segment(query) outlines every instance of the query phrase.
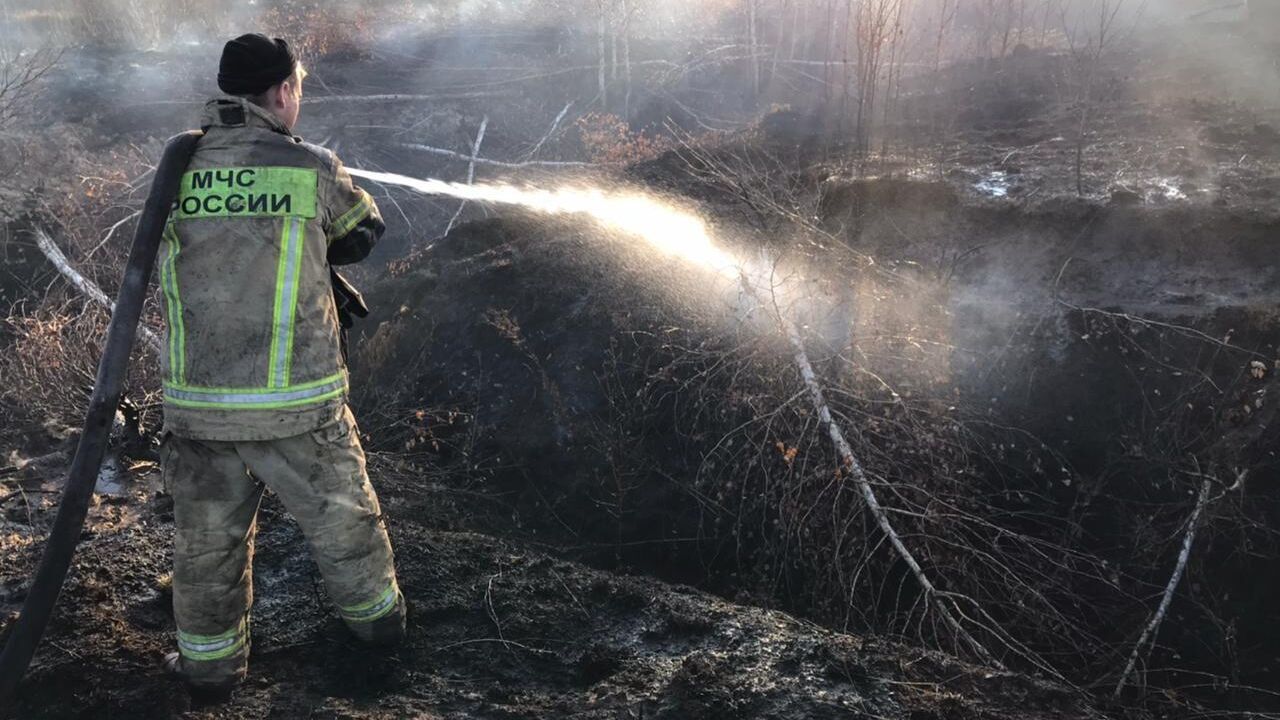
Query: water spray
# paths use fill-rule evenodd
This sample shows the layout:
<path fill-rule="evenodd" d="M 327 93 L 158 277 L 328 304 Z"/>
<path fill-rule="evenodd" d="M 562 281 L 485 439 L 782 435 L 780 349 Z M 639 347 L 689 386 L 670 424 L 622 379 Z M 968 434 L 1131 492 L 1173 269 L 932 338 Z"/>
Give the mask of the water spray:
<path fill-rule="evenodd" d="M 654 249 L 739 284 L 745 294 L 753 299 L 761 309 L 772 307 L 778 331 L 791 343 L 797 368 L 818 417 L 841 461 L 841 475 L 854 481 L 875 520 L 897 554 L 918 581 L 927 598 L 948 628 L 984 662 L 1002 669 L 1001 662 L 962 625 L 958 618 L 964 616 L 955 599 L 938 589 L 896 531 L 877 496 L 865 470 L 833 416 L 822 385 L 809 358 L 799 326 L 766 298 L 765 289 L 774 292 L 759 279 L 767 278 L 776 261 L 763 249 L 757 259 L 748 261 L 722 248 L 714 239 L 707 223 L 692 212 L 684 211 L 649 194 L 638 192 L 607 192 L 597 188 L 559 188 L 551 190 L 502 184 L 464 184 L 349 168 L 351 175 L 386 184 L 400 186 L 427 195 L 438 195 L 484 203 L 511 205 L 547 215 L 577 214 L 589 217 L 608 229 L 643 241 Z"/>
<path fill-rule="evenodd" d="M 464 184 L 431 179 L 419 179 L 397 174 L 348 169 L 351 175 L 381 183 L 401 186 L 426 195 L 444 196 L 483 203 L 517 206 L 546 215 L 584 215 L 611 229 L 642 240 L 661 253 L 706 269 L 730 280 L 736 280 L 748 269 L 746 262 L 716 245 L 706 223 L 693 213 L 681 210 L 650 195 L 636 192 L 610 192 L 588 187 L 564 187 L 551 190 L 505 184 Z"/>

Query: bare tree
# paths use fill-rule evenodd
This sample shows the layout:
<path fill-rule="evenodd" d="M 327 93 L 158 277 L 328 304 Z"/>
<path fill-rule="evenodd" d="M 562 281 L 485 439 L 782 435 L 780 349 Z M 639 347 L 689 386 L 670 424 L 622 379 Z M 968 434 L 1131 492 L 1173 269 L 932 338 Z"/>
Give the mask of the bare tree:
<path fill-rule="evenodd" d="M 999 50 L 995 57 L 1003 58 L 1021 41 L 1026 13 L 1026 0 L 1003 0 L 998 14 Z"/>
<path fill-rule="evenodd" d="M 759 6 L 760 0 L 745 0 L 747 25 L 748 47 L 753 98 L 758 98 L 761 88 L 761 75 L 759 35 Z"/>
<path fill-rule="evenodd" d="M 872 126 L 876 106 L 882 86 L 886 47 L 896 36 L 904 0 L 865 0 L 855 5 L 848 1 L 846 8 L 849 14 L 856 59 L 852 80 L 856 89 L 855 142 L 858 149 L 864 153 L 870 151 Z M 846 93 L 850 90 L 846 83 Z"/>
<path fill-rule="evenodd" d="M 1075 171 L 1077 195 L 1084 196 L 1084 155 L 1091 127 L 1094 94 L 1102 57 L 1115 39 L 1117 20 L 1127 0 L 1084 0 L 1076 15 L 1065 3 L 1060 7 L 1063 29 L 1077 72 L 1078 93 L 1077 100 L 1079 114 L 1075 155 Z"/>
<path fill-rule="evenodd" d="M 58 63 L 61 53 L 51 49 L 43 49 L 32 51 L 21 51 L 0 46 L 0 128 L 4 128 L 26 111 L 38 90 L 40 83 Z"/>
<path fill-rule="evenodd" d="M 943 108 L 940 100 L 942 93 L 940 81 L 945 45 L 956 19 L 960 0 L 941 0 L 937 5 L 938 13 L 934 40 L 932 69 L 934 102 L 932 112 L 932 136 L 941 152 L 941 139 L 943 119 Z M 943 168 L 940 156 L 937 163 L 939 171 Z"/>
<path fill-rule="evenodd" d="M 905 21 L 908 2 L 904 0 L 897 3 L 896 12 L 892 22 L 892 38 L 886 80 L 886 89 L 883 113 L 883 123 L 885 130 L 882 139 L 882 155 L 887 156 L 890 151 L 890 141 L 892 114 L 898 101 L 902 83 L 902 77 L 908 50 L 909 41 Z"/>

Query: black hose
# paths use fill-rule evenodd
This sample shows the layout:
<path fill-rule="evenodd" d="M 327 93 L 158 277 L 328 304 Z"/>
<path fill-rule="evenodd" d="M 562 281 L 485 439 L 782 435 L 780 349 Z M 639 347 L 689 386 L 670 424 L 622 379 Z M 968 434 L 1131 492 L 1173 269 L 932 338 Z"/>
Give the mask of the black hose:
<path fill-rule="evenodd" d="M 131 351 L 167 216 L 176 199 L 180 182 L 201 134 L 195 130 L 172 138 L 166 146 L 141 215 L 111 321 L 90 404 L 64 492 L 38 569 L 17 620 L 13 624 L 0 659 L 0 714 L 12 708 L 18 684 L 28 668 L 55 606 L 80 537 L 107 445 L 126 375 Z"/>

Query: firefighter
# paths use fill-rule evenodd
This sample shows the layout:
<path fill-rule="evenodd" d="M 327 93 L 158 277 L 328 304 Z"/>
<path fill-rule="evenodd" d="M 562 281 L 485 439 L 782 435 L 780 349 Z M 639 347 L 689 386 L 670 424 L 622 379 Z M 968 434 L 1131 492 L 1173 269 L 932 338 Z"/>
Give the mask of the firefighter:
<path fill-rule="evenodd" d="M 358 262 L 367 256 L 386 227 L 374 202 L 350 177 L 334 153 L 293 136 L 306 73 L 285 41 L 250 33 L 225 44 L 217 81 L 224 94 L 206 103 L 201 124 L 204 131 L 185 175 L 165 233 L 160 272 L 167 332 L 163 362 L 165 429 L 161 452 L 164 482 L 174 501 L 175 527 L 173 590 L 178 651 L 165 658 L 169 669 L 183 678 L 194 695 L 223 701 L 246 675 L 250 644 L 253 550 L 257 511 L 265 488 L 274 492 L 301 526 L 338 614 L 357 638 L 377 645 L 397 643 L 405 634 L 405 602 L 395 577 L 392 550 L 347 399 L 348 375 L 340 344 L 341 328 L 331 284 L 331 266 Z"/>

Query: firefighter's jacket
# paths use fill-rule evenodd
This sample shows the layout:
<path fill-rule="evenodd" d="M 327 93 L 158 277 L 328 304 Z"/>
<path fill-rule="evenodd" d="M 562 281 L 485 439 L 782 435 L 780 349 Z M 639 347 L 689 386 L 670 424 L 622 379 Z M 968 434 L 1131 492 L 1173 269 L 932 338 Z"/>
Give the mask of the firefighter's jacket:
<path fill-rule="evenodd" d="M 296 138 L 269 111 L 240 98 L 222 97 L 207 103 L 201 125 L 205 132 L 185 175 L 166 230 L 159 272 L 167 323 L 166 346 L 163 358 L 165 429 L 181 437 L 225 441 L 271 440 L 303 434 L 338 420 L 346 403 L 348 377 L 340 349 L 340 331 L 328 266 L 357 262 L 367 256 L 385 228 L 374 201 L 354 184 L 334 153 Z"/>

